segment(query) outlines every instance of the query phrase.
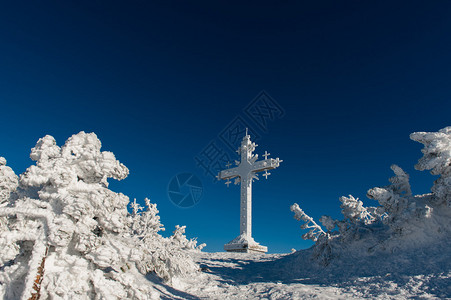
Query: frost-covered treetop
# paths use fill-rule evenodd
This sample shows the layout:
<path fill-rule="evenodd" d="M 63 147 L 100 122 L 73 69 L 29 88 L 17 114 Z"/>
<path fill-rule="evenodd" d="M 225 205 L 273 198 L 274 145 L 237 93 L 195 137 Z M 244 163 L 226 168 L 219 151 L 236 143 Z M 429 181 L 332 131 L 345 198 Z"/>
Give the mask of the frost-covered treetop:
<path fill-rule="evenodd" d="M 118 161 L 112 152 L 105 151 L 101 152 L 101 143 L 95 133 L 85 133 L 83 131 L 69 138 L 61 148 L 56 145 L 55 139 L 51 136 L 47 135 L 39 140 L 36 145 L 31 151 L 30 158 L 37 162 L 35 166 L 31 166 L 21 177 L 21 184 L 28 186 L 40 186 L 47 183 L 49 179 L 53 185 L 65 186 L 77 181 L 82 181 L 87 184 L 96 183 L 102 183 L 108 186 L 107 179 L 112 178 L 119 180 L 125 179 L 129 173 L 128 168 Z"/>
<path fill-rule="evenodd" d="M 10 193 L 16 189 L 18 184 L 18 178 L 14 172 L 10 167 L 6 166 L 7 161 L 4 157 L 0 157 L 0 204 L 6 201 L 9 197 Z"/>
<path fill-rule="evenodd" d="M 436 175 L 451 175 L 451 126 L 439 130 L 438 132 L 416 132 L 411 134 L 410 138 L 415 141 L 422 143 L 424 147 L 422 151 L 424 155 L 419 161 L 415 168 L 419 170 L 431 170 L 431 174 Z"/>
<path fill-rule="evenodd" d="M 6 166 L 6 159 L 0 158 L 0 298 L 5 299 L 49 299 L 141 299 L 158 298 L 158 293 L 146 276 L 152 273 L 169 283 L 174 277 L 197 273 L 198 267 L 188 255 L 187 251 L 201 250 L 195 239 L 188 240 L 184 235 L 185 227 L 179 225 L 171 238 L 162 237 L 158 232 L 163 229 L 156 206 L 146 199 L 146 208 L 142 208 L 135 201 L 132 205 L 132 214 L 127 209 L 130 200 L 126 195 L 109 190 L 107 178 L 121 180 L 127 177 L 129 170 L 115 158 L 113 153 L 101 150 L 101 143 L 95 134 L 82 132 L 72 136 L 60 148 L 52 136 L 48 135 L 40 139 L 31 151 L 30 158 L 36 162 L 17 178 L 12 169 Z"/>
<path fill-rule="evenodd" d="M 419 170 L 430 170 L 431 174 L 440 176 L 434 183 L 434 185 L 431 190 L 436 198 L 437 201 L 445 201 L 450 208 L 451 206 L 451 126 L 439 130 L 438 132 L 418 132 L 410 134 L 410 138 L 415 141 L 422 143 L 424 147 L 422 151 L 424 155 L 414 167 Z"/>

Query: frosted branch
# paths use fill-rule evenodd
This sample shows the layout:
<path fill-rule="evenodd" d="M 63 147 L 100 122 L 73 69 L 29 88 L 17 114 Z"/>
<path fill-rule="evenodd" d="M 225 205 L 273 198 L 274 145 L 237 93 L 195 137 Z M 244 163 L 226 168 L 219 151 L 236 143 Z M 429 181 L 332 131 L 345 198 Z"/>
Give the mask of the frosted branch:
<path fill-rule="evenodd" d="M 368 211 L 363 205 L 363 202 L 358 199 L 360 198 L 354 198 L 351 194 L 347 197 L 343 196 L 339 199 L 342 204 L 340 206 L 342 209 L 342 213 L 345 219 L 349 219 L 353 224 L 359 221 L 363 221 L 366 224 L 370 224 L 375 219 Z"/>
<path fill-rule="evenodd" d="M 319 225 L 314 221 L 312 217 L 308 216 L 299 206 L 296 202 L 290 208 L 293 213 L 294 211 L 294 218 L 299 221 L 303 221 L 305 222 L 302 226 L 301 224 L 301 229 L 306 229 L 310 230 L 306 233 L 302 235 L 303 240 L 309 239 L 316 242 L 321 236 L 325 236 L 327 234 L 322 229 L 320 225 Z"/>

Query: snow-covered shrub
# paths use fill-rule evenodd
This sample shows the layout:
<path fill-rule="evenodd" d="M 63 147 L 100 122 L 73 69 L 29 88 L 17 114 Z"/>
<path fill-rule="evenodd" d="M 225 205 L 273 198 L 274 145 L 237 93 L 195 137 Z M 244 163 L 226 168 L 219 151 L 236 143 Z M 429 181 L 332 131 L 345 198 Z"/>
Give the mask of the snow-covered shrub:
<path fill-rule="evenodd" d="M 168 238 L 163 237 L 157 232 L 165 230 L 160 221 L 156 204 L 152 204 L 149 199 L 145 198 L 146 210 L 134 201 L 131 205 L 132 209 L 132 213 L 129 218 L 131 226 L 131 233 L 133 237 L 139 240 L 139 244 L 143 246 L 139 255 L 141 258 L 135 262 L 138 269 L 143 274 L 154 272 L 161 278 L 168 281 L 175 276 L 183 276 L 191 273 L 198 269 L 185 250 L 200 249 L 206 244 L 203 244 L 196 248 L 196 239 L 188 240 L 184 234 L 186 226 L 181 227 L 177 225 L 177 228 L 183 228 L 183 230 L 177 232 L 177 239 L 172 236 Z M 194 248 L 187 247 L 188 244 L 193 245 Z M 186 241 L 185 245 L 179 241 Z"/>
<path fill-rule="evenodd" d="M 144 212 L 135 201 L 132 205 L 133 212 L 129 215 L 127 208 L 130 199 L 121 193 L 116 193 L 108 189 L 108 178 L 121 180 L 127 177 L 129 170 L 116 159 L 113 153 L 100 150 L 102 145 L 94 133 L 81 132 L 70 137 L 62 147 L 57 146 L 55 139 L 48 135 L 40 139 L 29 155 L 37 163 L 28 168 L 20 177 L 17 188 L 17 180 L 13 172 L 5 166 L 5 160 L 0 160 L 0 190 L 9 200 L 0 206 L 0 216 L 4 222 L 0 230 L 0 296 L 9 299 L 36 297 L 74 299 L 115 299 L 119 298 L 138 299 L 147 299 L 156 292 L 144 277 L 152 271 L 165 280 L 196 271 L 197 267 L 179 244 L 173 246 L 172 239 L 162 237 L 158 232 L 162 229 L 156 205 L 145 199 L 147 208 Z M 14 190 L 14 197 L 7 197 Z"/>
<path fill-rule="evenodd" d="M 395 165 L 390 166 L 396 176 L 389 179 L 390 185 L 383 187 L 377 187 L 370 189 L 367 193 L 368 198 L 376 200 L 380 206 L 374 207 L 365 207 L 362 201 L 351 196 L 340 198 L 343 220 L 335 220 L 328 216 L 324 216 L 319 219 L 327 231 L 324 230 L 296 204 L 291 207 L 296 219 L 306 222 L 300 228 L 311 230 L 301 237 L 314 241 L 313 258 L 318 259 L 321 264 L 326 265 L 335 257 L 347 255 L 354 251 L 357 256 L 365 255 L 377 251 L 393 251 L 401 248 L 408 244 L 412 247 L 427 247 L 432 241 L 448 238 L 451 233 L 451 211 L 450 207 L 451 195 L 451 126 L 436 133 L 411 133 L 411 139 L 423 143 L 426 147 L 422 150 L 424 156 L 415 167 L 420 170 L 431 169 L 431 173 L 440 176 L 436 181 L 432 189 L 432 194 L 413 196 L 409 182 L 409 176 L 400 167 Z"/>
<path fill-rule="evenodd" d="M 411 193 L 410 185 L 408 180 L 409 176 L 397 165 L 392 165 L 391 168 L 396 175 L 388 180 L 392 183 L 388 186 L 384 187 L 378 187 L 368 190 L 367 195 L 368 198 L 376 200 L 381 205 L 377 209 L 380 213 L 384 213 L 385 217 L 382 221 L 386 224 L 393 227 L 398 225 L 411 216 L 412 210 L 416 210 L 416 205 Z"/>
<path fill-rule="evenodd" d="M 163 226 L 160 221 L 160 217 L 158 214 L 159 212 L 156 204 L 151 203 L 149 199 L 145 197 L 146 210 L 138 204 L 135 199 L 130 205 L 132 209 L 132 213 L 129 215 L 130 225 L 132 235 L 133 235 L 144 241 L 155 238 L 158 234 L 159 231 L 163 231 L 165 230 Z"/>
<path fill-rule="evenodd" d="M 186 226 L 182 226 L 176 225 L 176 229 L 173 231 L 173 235 L 170 238 L 173 244 L 174 244 L 183 249 L 193 251 L 200 251 L 207 245 L 204 243 L 197 245 L 197 240 L 198 239 L 194 238 L 188 240 L 185 234 Z"/>

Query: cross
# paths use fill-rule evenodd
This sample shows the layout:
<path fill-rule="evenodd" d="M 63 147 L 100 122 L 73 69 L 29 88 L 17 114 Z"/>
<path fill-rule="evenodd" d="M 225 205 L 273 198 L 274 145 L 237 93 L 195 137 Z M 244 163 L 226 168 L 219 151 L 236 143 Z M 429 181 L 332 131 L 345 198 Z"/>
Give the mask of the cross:
<path fill-rule="evenodd" d="M 226 165 L 227 168 L 230 168 L 231 164 L 232 165 L 229 161 Z"/>
<path fill-rule="evenodd" d="M 266 160 L 267 158 L 270 154 L 269 152 L 268 154 L 266 150 L 264 155 L 261 156 L 265 157 Z"/>
<path fill-rule="evenodd" d="M 230 184 L 230 179 L 235 178 L 235 184 L 240 183 L 241 185 L 240 200 L 240 236 L 245 236 L 247 240 L 252 240 L 251 211 L 252 209 L 252 182 L 259 177 L 256 173 L 264 171 L 266 179 L 269 174 L 267 171 L 278 167 L 282 161 L 279 158 L 275 159 L 269 159 L 267 158 L 270 154 L 265 151 L 264 158 L 266 159 L 258 161 L 258 155 L 253 154 L 257 145 L 250 140 L 250 137 L 247 133 L 244 137 L 238 150 L 241 156 L 241 161 L 236 161 L 237 166 L 233 168 L 220 171 L 217 177 L 220 180 L 227 180 L 226 185 Z"/>

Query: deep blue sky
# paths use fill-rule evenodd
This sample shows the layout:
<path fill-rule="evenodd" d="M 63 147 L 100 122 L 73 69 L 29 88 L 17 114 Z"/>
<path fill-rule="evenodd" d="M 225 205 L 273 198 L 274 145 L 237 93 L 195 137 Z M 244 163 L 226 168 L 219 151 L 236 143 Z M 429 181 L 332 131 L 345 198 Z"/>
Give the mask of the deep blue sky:
<path fill-rule="evenodd" d="M 222 245 L 239 234 L 239 187 L 213 183 L 196 164 L 193 158 L 229 124 L 263 89 L 286 111 L 284 116 L 269 123 L 256 151 L 260 155 L 266 150 L 285 161 L 267 180 L 254 183 L 254 237 L 273 253 L 308 247 L 310 243 L 301 240 L 300 223 L 293 219 L 289 206 L 295 202 L 316 219 L 325 214 L 340 217 L 339 196 L 352 194 L 363 199 L 367 189 L 388 184 L 391 163 L 396 163 L 410 173 L 414 192 L 427 193 L 434 178 L 426 173 L 415 171 L 412 167 L 421 156 L 421 145 L 409 140 L 409 133 L 416 131 L 435 131 L 451 124 L 451 1 L 294 1 L 234 3 L 230 2 L 118 1 L 7 1 L 0 5 L 0 153 L 19 174 L 31 164 L 29 152 L 39 138 L 47 134 L 53 135 L 61 146 L 70 135 L 80 131 L 95 132 L 103 143 L 103 150 L 112 151 L 130 170 L 130 176 L 122 182 L 112 182 L 111 188 L 141 201 L 147 196 L 159 206 L 161 218 L 169 234 L 176 224 L 187 225 L 187 235 L 208 244 L 207 251 L 222 251 Z M 194 172 L 204 183 L 203 199 L 190 209 L 179 209 L 168 200 L 167 186 L 170 179 L 179 172 Z"/>

